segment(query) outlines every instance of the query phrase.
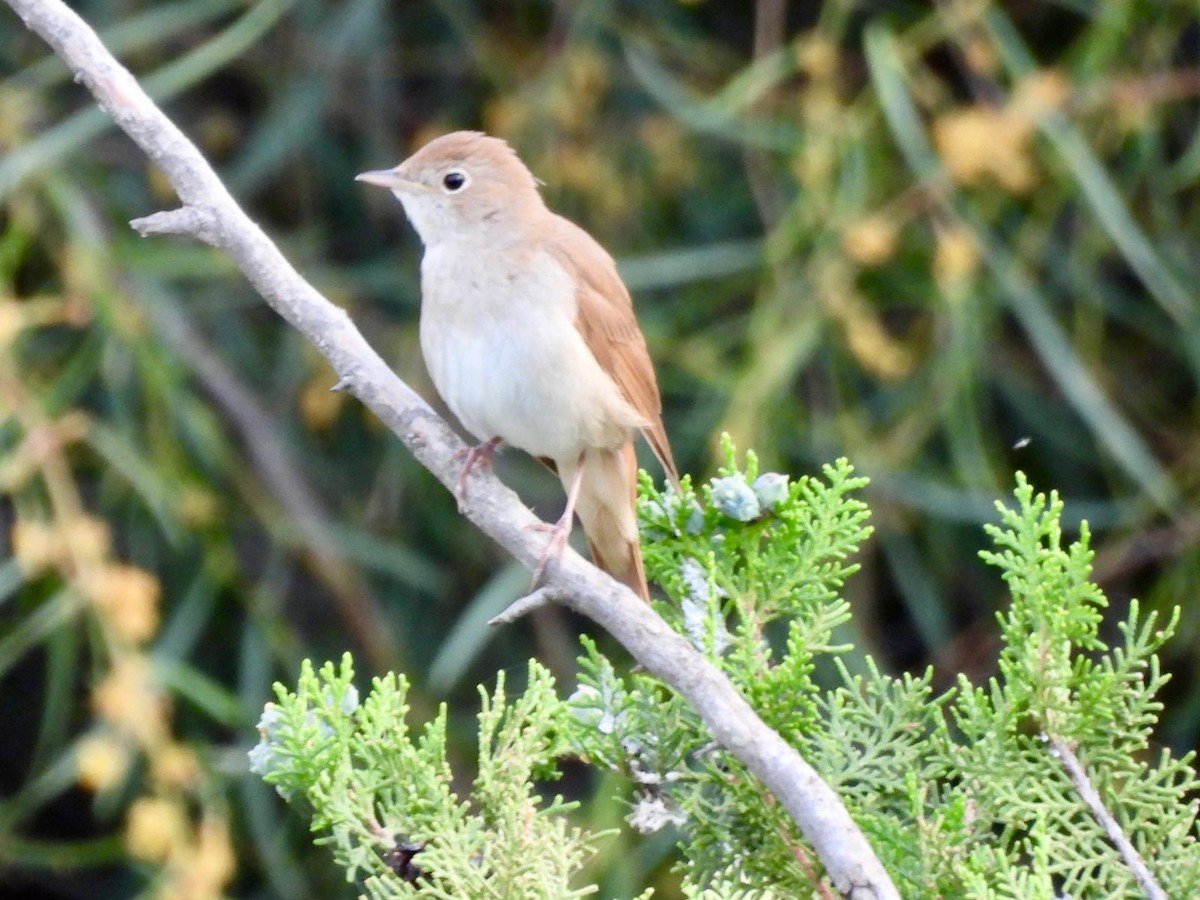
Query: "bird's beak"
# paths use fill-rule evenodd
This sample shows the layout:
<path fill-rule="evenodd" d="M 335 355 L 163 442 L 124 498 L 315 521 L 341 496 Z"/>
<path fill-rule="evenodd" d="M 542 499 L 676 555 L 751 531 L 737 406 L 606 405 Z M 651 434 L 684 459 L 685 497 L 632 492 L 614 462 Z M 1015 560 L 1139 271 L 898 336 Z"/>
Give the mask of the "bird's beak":
<path fill-rule="evenodd" d="M 367 171 L 359 174 L 354 179 L 358 181 L 396 191 L 413 193 L 428 192 L 429 188 L 421 183 L 407 179 L 400 175 L 397 169 Z"/>

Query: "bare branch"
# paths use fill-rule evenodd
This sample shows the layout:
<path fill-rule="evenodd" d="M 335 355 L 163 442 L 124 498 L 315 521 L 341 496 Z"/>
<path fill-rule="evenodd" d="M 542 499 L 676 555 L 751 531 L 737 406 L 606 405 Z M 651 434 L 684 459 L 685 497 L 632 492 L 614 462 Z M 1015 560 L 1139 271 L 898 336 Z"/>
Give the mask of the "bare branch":
<path fill-rule="evenodd" d="M 1081 797 L 1125 862 L 1144 889 L 1149 900 L 1167 900 L 1167 894 L 1158 883 L 1143 859 L 1123 831 L 1119 823 L 1107 808 L 1072 748 L 1058 736 L 1050 735 L 1049 742 L 1053 754 L 1059 758 Z"/>
<path fill-rule="evenodd" d="M 160 235 L 187 235 L 199 237 L 207 243 L 213 243 L 200 236 L 214 234 L 214 221 L 209 209 L 197 206 L 187 206 L 175 210 L 163 211 L 132 220 L 130 224 L 141 236 Z"/>
<path fill-rule="evenodd" d="M 563 600 L 553 588 L 545 587 L 541 587 L 529 594 L 519 598 L 500 613 L 488 620 L 488 625 L 495 626 L 512 623 L 535 610 L 554 602 Z"/>
<path fill-rule="evenodd" d="M 329 361 L 342 383 L 367 405 L 448 488 L 454 490 L 459 470 L 453 455 L 464 445 L 426 403 L 387 367 L 342 311 L 303 280 L 261 230 L 241 210 L 197 149 L 148 97 L 131 74 L 111 56 L 87 24 L 58 0 L 5 0 L 23 20 L 55 50 L 113 119 L 163 171 L 182 200 L 185 209 L 139 219 L 136 226 L 145 233 L 188 233 L 228 253 L 269 305 L 306 336 Z M 839 798 L 794 749 L 759 719 L 731 682 L 633 593 L 568 549 L 545 585 L 563 603 L 597 622 L 619 640 L 641 665 L 677 690 L 700 714 L 718 742 L 739 758 L 782 803 L 815 849 L 838 891 L 856 900 L 899 897 L 898 892 Z M 539 520 L 493 475 L 483 472 L 474 480 L 465 515 L 531 570 L 537 563 L 544 543 L 530 533 Z"/>

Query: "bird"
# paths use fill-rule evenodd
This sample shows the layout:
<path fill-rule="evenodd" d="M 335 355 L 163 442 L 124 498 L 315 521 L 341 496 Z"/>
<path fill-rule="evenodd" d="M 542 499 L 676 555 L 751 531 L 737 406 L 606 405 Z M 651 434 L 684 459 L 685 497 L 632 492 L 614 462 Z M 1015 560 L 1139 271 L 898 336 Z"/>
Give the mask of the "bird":
<path fill-rule="evenodd" d="M 475 467 L 489 464 L 498 445 L 510 445 L 546 463 L 560 478 L 568 500 L 533 575 L 537 584 L 547 563 L 563 553 L 577 513 L 596 564 L 649 602 L 650 596 L 641 555 L 636 513 L 637 471 L 634 436 L 642 434 L 677 492 L 680 481 L 662 418 L 662 403 L 653 365 L 628 292 L 610 255 L 587 231 L 547 208 L 534 175 L 505 140 L 476 131 L 454 131 L 431 140 L 394 168 L 363 172 L 355 180 L 388 189 L 398 199 L 424 247 L 421 268 L 420 346 L 433 385 L 462 426 L 480 443 L 467 450 L 455 493 L 461 507 L 465 501 L 468 476 Z"/>

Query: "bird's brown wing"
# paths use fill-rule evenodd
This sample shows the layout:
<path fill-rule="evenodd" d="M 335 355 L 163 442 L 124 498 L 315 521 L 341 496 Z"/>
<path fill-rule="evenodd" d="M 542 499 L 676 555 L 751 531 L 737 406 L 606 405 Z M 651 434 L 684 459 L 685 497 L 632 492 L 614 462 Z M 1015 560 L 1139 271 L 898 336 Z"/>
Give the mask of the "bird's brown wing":
<path fill-rule="evenodd" d="M 617 384 L 625 398 L 649 423 L 642 431 L 671 482 L 678 488 L 679 478 L 661 416 L 661 400 L 655 374 L 644 337 L 636 320 L 631 299 L 611 257 L 590 235 L 564 218 L 556 216 L 547 249 L 577 282 L 577 316 L 575 324 L 600 366 Z"/>

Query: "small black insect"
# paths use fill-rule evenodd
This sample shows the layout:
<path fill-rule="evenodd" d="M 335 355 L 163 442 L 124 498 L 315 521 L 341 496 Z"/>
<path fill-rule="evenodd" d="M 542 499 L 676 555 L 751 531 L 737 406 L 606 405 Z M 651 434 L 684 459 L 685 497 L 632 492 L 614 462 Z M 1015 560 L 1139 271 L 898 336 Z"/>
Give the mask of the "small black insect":
<path fill-rule="evenodd" d="M 420 867 L 413 863 L 413 858 L 425 849 L 425 844 L 399 839 L 394 847 L 383 853 L 383 860 L 400 878 L 409 883 L 415 883 L 419 880 L 429 880 L 428 874 Z"/>

